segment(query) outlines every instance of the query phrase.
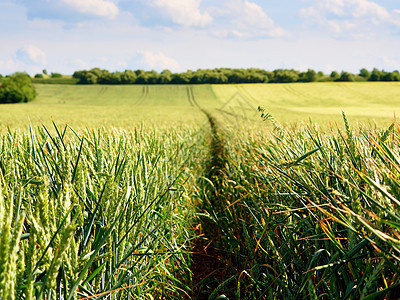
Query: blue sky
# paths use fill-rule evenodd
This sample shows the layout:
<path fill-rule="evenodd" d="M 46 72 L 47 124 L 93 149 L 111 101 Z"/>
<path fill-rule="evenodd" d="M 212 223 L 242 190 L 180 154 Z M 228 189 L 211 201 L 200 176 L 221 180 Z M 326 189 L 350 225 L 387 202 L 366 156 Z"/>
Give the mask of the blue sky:
<path fill-rule="evenodd" d="M 76 70 L 98 67 L 113 71 L 131 69 L 185 71 L 189 69 L 224 67 L 256 67 L 271 70 L 279 68 L 293 68 L 299 70 L 310 68 L 328 73 L 333 70 L 357 72 L 363 67 L 370 69 L 377 67 L 388 71 L 400 69 L 400 1 L 396 0 L 240 0 L 0 0 L 0 74 L 8 74 L 18 71 L 26 71 L 31 74 L 40 73 L 44 68 L 49 72 L 71 74 Z"/>

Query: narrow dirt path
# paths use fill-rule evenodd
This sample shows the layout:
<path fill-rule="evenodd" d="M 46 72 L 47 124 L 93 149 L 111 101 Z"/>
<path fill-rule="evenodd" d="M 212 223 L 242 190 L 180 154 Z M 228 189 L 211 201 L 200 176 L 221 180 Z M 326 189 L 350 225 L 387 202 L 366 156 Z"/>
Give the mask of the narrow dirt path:
<path fill-rule="evenodd" d="M 195 234 L 198 237 L 192 241 L 191 248 L 191 253 L 192 291 L 191 299 L 201 300 L 206 299 L 214 299 L 218 297 L 218 294 L 214 295 L 218 286 L 228 278 L 230 273 L 226 256 L 221 249 L 216 249 L 214 241 L 220 238 L 221 234 L 220 230 L 200 217 L 194 225 L 197 228 Z M 210 204 L 212 210 L 217 212 L 222 211 L 226 205 L 222 191 L 224 182 L 227 180 L 227 153 L 224 135 L 215 117 L 198 103 L 194 91 L 193 86 L 187 86 L 187 97 L 191 106 L 199 109 L 206 116 L 210 129 L 210 134 L 208 140 L 209 153 L 204 162 L 204 172 L 199 186 L 206 184 L 205 191 L 207 195 L 200 196 L 202 202 L 196 208 L 200 215 L 210 210 Z"/>
<path fill-rule="evenodd" d="M 196 235 L 199 237 L 192 242 L 191 270 L 193 275 L 193 290 L 192 299 L 215 299 L 220 295 L 215 292 L 223 281 L 230 277 L 230 271 L 229 262 L 224 252 L 220 249 L 216 248 L 216 242 L 221 236 L 221 232 L 216 226 L 205 218 L 200 217 Z M 213 211 L 218 215 L 226 208 L 224 185 L 227 179 L 227 167 L 228 161 L 227 156 L 226 141 L 216 119 L 207 111 L 198 107 L 207 117 L 210 128 L 210 135 L 208 144 L 209 154 L 205 162 L 205 168 L 203 177 L 207 179 L 207 182 L 204 181 L 198 185 L 204 185 L 205 193 L 201 198 L 203 202 L 196 208 L 201 215 L 208 211 Z"/>

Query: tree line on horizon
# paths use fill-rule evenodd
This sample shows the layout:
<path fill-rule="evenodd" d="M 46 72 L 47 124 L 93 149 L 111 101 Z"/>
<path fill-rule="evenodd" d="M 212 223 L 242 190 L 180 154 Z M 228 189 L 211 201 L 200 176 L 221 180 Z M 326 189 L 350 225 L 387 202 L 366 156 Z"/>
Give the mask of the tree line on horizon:
<path fill-rule="evenodd" d="M 239 69 L 224 68 L 191 70 L 181 73 L 173 73 L 169 70 L 165 70 L 159 73 L 155 71 L 134 70 L 126 70 L 123 72 L 110 72 L 107 70 L 98 68 L 94 68 L 89 70 L 83 70 L 74 72 L 73 79 L 65 77 L 59 73 L 52 73 L 48 75 L 46 70 L 43 70 L 43 74 L 36 74 L 34 83 L 93 84 L 228 84 L 251 83 L 279 83 L 336 81 L 338 82 L 367 81 L 400 81 L 400 75 L 399 71 L 388 72 L 374 68 L 371 72 L 364 68 L 360 70 L 359 74 L 354 74 L 344 71 L 340 73 L 334 71 L 329 75 L 310 69 L 304 72 L 299 71 L 292 69 L 277 69 L 273 71 L 269 71 L 257 68 Z M 4 77 L 0 74 L 0 103 L 8 103 L 29 102 L 36 98 L 36 92 L 32 82 L 32 78 L 26 73 L 22 72 L 18 72 Z M 64 82 L 58 81 L 58 79 L 64 80 Z"/>
<path fill-rule="evenodd" d="M 181 73 L 173 73 L 169 70 L 165 70 L 159 73 L 155 71 L 134 70 L 126 70 L 123 72 L 110 72 L 107 70 L 98 68 L 94 68 L 89 70 L 82 70 L 74 72 L 73 76 L 77 81 L 78 84 L 227 84 L 250 83 L 281 83 L 304 82 L 331 81 L 345 82 L 360 81 L 400 81 L 400 75 L 399 71 L 387 72 L 374 68 L 371 72 L 364 68 L 360 70 L 359 75 L 344 71 L 340 73 L 334 71 L 329 75 L 310 69 L 304 72 L 299 71 L 292 69 L 277 69 L 273 71 L 269 71 L 257 68 L 247 68 L 249 69 L 230 68 L 200 69 L 196 71 L 189 70 Z"/>

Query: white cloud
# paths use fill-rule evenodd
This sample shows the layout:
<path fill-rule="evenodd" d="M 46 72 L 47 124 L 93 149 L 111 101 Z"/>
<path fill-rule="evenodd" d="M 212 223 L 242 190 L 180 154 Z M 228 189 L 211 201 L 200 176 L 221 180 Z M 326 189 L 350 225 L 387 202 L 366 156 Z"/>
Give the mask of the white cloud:
<path fill-rule="evenodd" d="M 11 59 L 9 59 L 2 61 L 0 59 L 0 68 L 4 73 L 4 71 L 9 72 L 14 72 L 20 68 L 20 65 L 18 63 Z M 3 73 L 2 75 L 4 75 Z"/>
<path fill-rule="evenodd" d="M 394 11 L 393 9 L 392 16 L 392 23 L 395 25 L 400 27 L 400 9 L 395 9 Z"/>
<path fill-rule="evenodd" d="M 255 3 L 247 0 L 234 0 L 226 3 L 224 9 L 216 10 L 216 14 L 222 19 L 228 21 L 229 26 L 222 29 L 216 29 L 214 33 L 218 36 L 232 36 L 240 38 L 273 37 L 278 37 L 284 35 L 285 31 L 281 27 L 277 26 L 273 20 L 269 17 L 262 7 Z"/>
<path fill-rule="evenodd" d="M 74 59 L 70 59 L 67 63 L 67 65 L 77 70 L 86 69 L 90 69 L 90 64 L 85 60 L 78 58 L 72 58 Z"/>
<path fill-rule="evenodd" d="M 274 26 L 274 21 L 270 18 L 267 15 L 264 11 L 261 6 L 260 6 L 255 3 L 246 0 L 238 5 L 238 12 L 241 17 L 238 21 L 241 24 L 245 26 L 252 26 L 260 28 L 270 28 Z"/>
<path fill-rule="evenodd" d="M 28 45 L 21 48 L 16 51 L 16 59 L 21 62 L 25 64 L 30 65 L 42 66 L 46 64 L 47 58 L 45 53 L 39 48 L 33 45 Z"/>
<path fill-rule="evenodd" d="M 80 13 L 84 14 L 95 15 L 95 16 L 112 18 L 116 17 L 119 11 L 118 7 L 112 2 L 103 0 L 61 0 L 62 3 L 64 3 Z"/>
<path fill-rule="evenodd" d="M 391 16 L 386 9 L 373 1 L 367 0 L 319 0 L 315 1 L 316 5 L 310 8 L 303 9 L 302 11 L 306 13 L 309 9 L 319 12 L 323 14 L 330 14 L 339 17 L 348 17 L 350 16 L 354 18 L 374 18 L 383 20 Z"/>
<path fill-rule="evenodd" d="M 152 0 L 153 5 L 159 9 L 165 14 L 171 18 L 173 23 L 187 27 L 203 27 L 211 23 L 212 19 L 208 12 L 200 12 L 200 4 L 201 0 Z"/>
<path fill-rule="evenodd" d="M 43 56 L 44 53 L 39 49 L 39 52 L 37 52 L 37 48 L 33 46 L 27 46 L 17 50 L 14 55 L 0 59 L 0 68 L 2 75 L 12 74 L 11 73 L 24 71 L 32 75 L 41 71 L 44 67 L 46 62 L 46 56 Z"/>
<path fill-rule="evenodd" d="M 352 15 L 356 18 L 368 18 L 380 20 L 385 20 L 390 19 L 390 15 L 388 11 L 383 7 L 374 2 L 366 0 L 352 0 L 353 8 Z"/>
<path fill-rule="evenodd" d="M 95 18 L 103 18 L 114 19 L 119 13 L 119 8 L 114 2 L 119 0 L 34 0 L 36 1 L 28 0 L 15 0 L 16 2 L 25 6 L 28 19 L 32 20 L 36 19 L 49 20 L 60 20 L 66 23 L 71 24 Z"/>
<path fill-rule="evenodd" d="M 342 15 L 345 13 L 343 9 L 345 5 L 344 1 L 342 0 L 326 0 L 325 2 L 323 1 L 320 2 L 320 6 L 321 5 L 326 8 L 326 10 L 334 14 L 338 15 Z"/>
<path fill-rule="evenodd" d="M 141 52 L 142 58 L 142 63 L 149 68 L 158 70 L 163 69 L 177 70 L 181 67 L 180 66 L 178 62 L 172 58 L 168 57 L 164 54 L 161 52 L 156 53 L 149 51 L 143 51 Z"/>
<path fill-rule="evenodd" d="M 371 0 L 312 0 L 316 3 L 313 6 L 301 9 L 299 13 L 300 16 L 308 21 L 327 27 L 333 33 L 337 35 L 344 34 L 356 36 L 362 34 L 371 36 L 376 26 L 382 26 L 391 25 L 400 26 L 399 17 L 396 9 L 391 12 L 384 7 Z"/>

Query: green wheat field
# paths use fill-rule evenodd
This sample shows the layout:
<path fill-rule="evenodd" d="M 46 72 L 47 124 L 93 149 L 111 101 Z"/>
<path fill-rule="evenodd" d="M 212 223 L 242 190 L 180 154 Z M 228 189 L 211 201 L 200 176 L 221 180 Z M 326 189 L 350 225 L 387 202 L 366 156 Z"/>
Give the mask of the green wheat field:
<path fill-rule="evenodd" d="M 400 292 L 400 127 L 395 118 L 400 111 L 400 83 L 358 83 L 257 84 L 231 85 L 133 85 L 127 86 L 37 85 L 38 97 L 32 103 L 0 106 L 0 299 L 346 299 L 399 299 Z"/>
<path fill-rule="evenodd" d="M 307 122 L 311 119 L 322 124 L 341 120 L 341 110 L 345 111 L 350 120 L 357 122 L 368 122 L 373 121 L 381 125 L 391 124 L 396 112 L 400 112 L 400 85 L 396 82 L 359 82 L 357 83 L 313 83 L 217 85 L 109 85 L 68 85 L 40 84 L 36 85 L 38 96 L 36 100 L 27 104 L 9 104 L 0 106 L 0 128 L 8 127 L 26 130 L 29 121 L 35 126 L 41 123 L 51 124 L 51 118 L 63 125 L 68 124 L 74 128 L 96 128 L 100 127 L 129 128 L 142 124 L 159 126 L 166 125 L 198 125 L 204 122 L 204 116 L 198 108 L 206 109 L 222 115 L 223 120 L 228 114 L 240 118 L 253 119 L 258 106 L 262 106 L 282 124 L 289 124 Z"/>

